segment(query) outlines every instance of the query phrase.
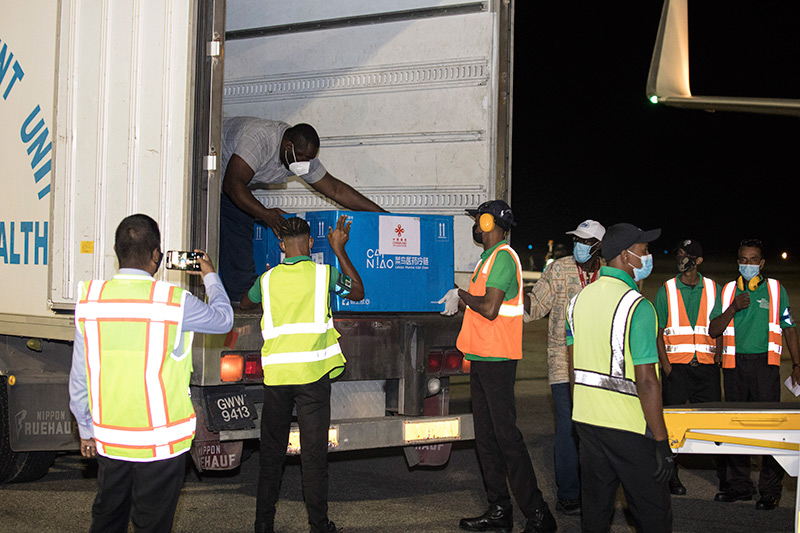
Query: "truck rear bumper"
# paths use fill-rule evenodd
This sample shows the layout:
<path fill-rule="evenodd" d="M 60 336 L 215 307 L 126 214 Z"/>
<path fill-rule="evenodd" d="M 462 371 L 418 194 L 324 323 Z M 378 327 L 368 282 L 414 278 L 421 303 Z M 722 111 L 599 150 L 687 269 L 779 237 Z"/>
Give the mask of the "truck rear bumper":
<path fill-rule="evenodd" d="M 352 450 L 410 446 L 421 446 L 474 439 L 474 431 L 472 414 L 429 416 L 422 417 L 396 416 L 332 421 L 329 432 L 329 451 L 348 451 Z M 244 430 L 222 430 L 219 435 L 221 441 L 237 441 L 260 438 L 260 428 Z M 296 423 L 291 428 L 288 454 L 300 454 L 299 429 Z"/>

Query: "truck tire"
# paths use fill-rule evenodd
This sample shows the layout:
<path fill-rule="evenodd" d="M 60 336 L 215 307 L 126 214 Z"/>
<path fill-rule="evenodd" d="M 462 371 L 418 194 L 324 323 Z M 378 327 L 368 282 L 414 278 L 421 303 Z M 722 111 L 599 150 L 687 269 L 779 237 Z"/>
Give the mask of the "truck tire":
<path fill-rule="evenodd" d="M 35 481 L 46 475 L 55 458 L 55 452 L 14 452 L 10 447 L 11 426 L 8 415 L 8 407 L 6 383 L 6 377 L 1 377 L 0 382 L 0 483 Z"/>

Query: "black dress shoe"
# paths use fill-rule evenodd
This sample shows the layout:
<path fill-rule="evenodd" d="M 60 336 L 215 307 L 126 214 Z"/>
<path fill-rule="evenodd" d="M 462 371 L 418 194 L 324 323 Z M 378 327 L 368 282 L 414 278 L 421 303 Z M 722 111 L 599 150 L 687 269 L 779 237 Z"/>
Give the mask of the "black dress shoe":
<path fill-rule="evenodd" d="M 511 505 L 505 508 L 498 505 L 491 505 L 484 514 L 477 517 L 461 519 L 459 524 L 461 529 L 468 531 L 511 533 L 513 526 L 513 513 Z"/>
<path fill-rule="evenodd" d="M 562 514 L 569 516 L 576 516 L 581 514 L 582 510 L 581 501 L 578 499 L 570 500 L 566 500 L 558 499 L 556 505 L 556 511 Z"/>
<path fill-rule="evenodd" d="M 771 510 L 775 509 L 778 505 L 780 500 L 780 495 L 775 496 L 769 495 L 762 495 L 760 499 L 756 502 L 756 510 Z"/>
<path fill-rule="evenodd" d="M 752 500 L 753 495 L 752 491 L 740 491 L 728 490 L 728 491 L 717 493 L 715 497 L 715 501 L 720 502 L 724 502 L 728 503 L 738 501 L 747 501 Z"/>
<path fill-rule="evenodd" d="M 673 476 L 668 482 L 670 494 L 675 495 L 685 495 L 687 491 L 685 487 L 681 482 L 677 476 Z"/>
<path fill-rule="evenodd" d="M 273 525 L 268 523 L 260 522 L 256 522 L 254 526 L 254 533 L 274 533 Z"/>
<path fill-rule="evenodd" d="M 535 512 L 533 516 L 529 518 L 523 533 L 552 533 L 557 531 L 558 527 L 555 519 L 546 503 L 543 503 Z"/>

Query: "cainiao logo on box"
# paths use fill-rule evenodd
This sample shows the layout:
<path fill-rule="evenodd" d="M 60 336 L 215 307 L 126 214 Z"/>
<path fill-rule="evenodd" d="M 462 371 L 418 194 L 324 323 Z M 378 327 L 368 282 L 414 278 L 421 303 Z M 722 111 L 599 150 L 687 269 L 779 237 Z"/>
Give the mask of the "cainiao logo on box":
<path fill-rule="evenodd" d="M 380 216 L 379 223 L 379 252 L 383 255 L 420 255 L 420 219 L 416 217 Z"/>

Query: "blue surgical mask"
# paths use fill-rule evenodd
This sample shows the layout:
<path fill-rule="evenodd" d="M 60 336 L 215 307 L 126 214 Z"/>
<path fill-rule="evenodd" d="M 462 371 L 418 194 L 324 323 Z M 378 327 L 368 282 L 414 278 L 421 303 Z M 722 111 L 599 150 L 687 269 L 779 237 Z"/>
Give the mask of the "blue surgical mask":
<path fill-rule="evenodd" d="M 582 264 L 588 262 L 592 257 L 591 253 L 593 247 L 585 243 L 575 242 L 573 248 L 573 257 L 577 263 Z"/>
<path fill-rule="evenodd" d="M 653 268 L 653 258 L 652 254 L 648 254 L 643 256 L 639 256 L 629 250 L 628 250 L 631 254 L 635 256 L 641 260 L 642 266 L 638 268 L 634 266 L 634 281 L 638 282 L 643 280 L 648 277 L 651 273 Z"/>
<path fill-rule="evenodd" d="M 760 274 L 760 265 L 744 264 L 739 264 L 739 271 L 742 277 L 747 281 Z"/>

